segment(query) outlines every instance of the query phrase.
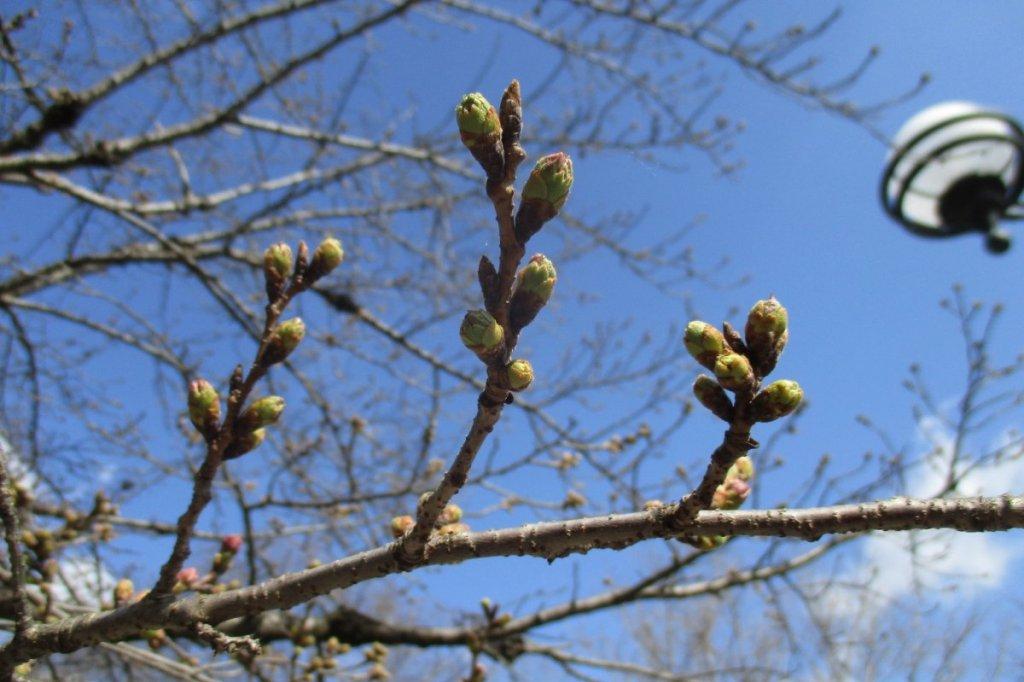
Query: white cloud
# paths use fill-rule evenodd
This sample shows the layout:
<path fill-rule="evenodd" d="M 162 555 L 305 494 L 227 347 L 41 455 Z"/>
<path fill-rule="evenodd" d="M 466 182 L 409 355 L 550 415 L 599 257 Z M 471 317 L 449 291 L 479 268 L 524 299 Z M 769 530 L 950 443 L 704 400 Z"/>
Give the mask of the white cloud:
<path fill-rule="evenodd" d="M 1024 544 L 1003 533 L 972 533 L 939 530 L 908 533 L 875 533 L 860 543 L 861 559 L 847 572 L 845 583 L 869 584 L 876 603 L 846 604 L 856 611 L 878 611 L 900 599 L 921 592 L 934 597 L 963 599 L 983 590 L 999 586 L 1007 576 L 1014 561 L 1024 556 Z M 955 467 L 959 480 L 957 491 L 962 496 L 995 495 L 1024 489 L 1024 463 L 1017 435 L 1005 431 L 989 448 L 1004 455 L 974 469 L 961 461 Z M 925 419 L 920 423 L 917 436 L 922 450 L 926 452 L 924 464 L 909 476 L 907 495 L 914 497 L 931 497 L 944 488 L 950 470 L 955 436 L 937 419 Z M 864 600 L 866 596 L 858 591 L 857 600 Z"/>
<path fill-rule="evenodd" d="M 76 604 L 92 608 L 99 608 L 102 597 L 109 600 L 117 580 L 102 563 L 98 565 L 93 557 L 78 556 L 59 559 L 58 577 L 53 581 L 53 594 L 57 601 L 70 604 Z"/>

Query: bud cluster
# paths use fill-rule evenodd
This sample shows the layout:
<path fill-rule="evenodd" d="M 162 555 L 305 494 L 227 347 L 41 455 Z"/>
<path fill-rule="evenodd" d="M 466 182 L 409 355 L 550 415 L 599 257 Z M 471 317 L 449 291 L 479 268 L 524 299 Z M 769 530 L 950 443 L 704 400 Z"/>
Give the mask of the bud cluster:
<path fill-rule="evenodd" d="M 729 511 L 739 509 L 748 497 L 751 491 L 750 481 L 755 473 L 751 459 L 747 456 L 740 456 L 728 470 L 722 484 L 717 487 L 714 493 L 711 506 L 712 509 Z M 697 536 L 683 539 L 684 541 L 701 550 L 708 551 L 724 545 L 729 537 L 719 535 L 715 536 Z"/>
<path fill-rule="evenodd" d="M 285 400 L 279 396 L 266 396 L 255 401 L 239 415 L 235 422 L 232 440 L 225 450 L 223 456 L 224 460 L 230 460 L 241 456 L 257 448 L 266 439 L 266 427 L 272 425 L 278 421 L 285 407 Z"/>
<path fill-rule="evenodd" d="M 788 339 L 788 313 L 776 298 L 772 297 L 758 302 L 749 311 L 743 339 L 727 322 L 724 326 L 724 333 L 704 321 L 692 321 L 687 325 L 684 335 L 684 344 L 691 355 L 703 366 L 713 371 L 715 379 L 701 374 L 694 383 L 693 392 L 701 404 L 721 419 L 731 422 L 737 411 L 725 390 L 744 395 L 750 402 L 750 415 L 754 421 L 771 421 L 792 413 L 801 403 L 803 394 L 798 384 L 789 380 L 776 381 L 750 398 L 760 385 L 760 381 L 774 369 Z"/>
<path fill-rule="evenodd" d="M 266 294 L 269 302 L 274 303 L 285 293 L 289 280 L 294 282 L 301 277 L 301 288 L 306 288 L 328 274 L 340 264 L 344 257 L 344 251 L 339 240 L 328 236 L 315 248 L 311 261 L 308 257 L 308 249 L 304 242 L 300 242 L 298 256 L 294 256 L 290 246 L 282 241 L 269 247 L 264 251 L 263 267 Z"/>

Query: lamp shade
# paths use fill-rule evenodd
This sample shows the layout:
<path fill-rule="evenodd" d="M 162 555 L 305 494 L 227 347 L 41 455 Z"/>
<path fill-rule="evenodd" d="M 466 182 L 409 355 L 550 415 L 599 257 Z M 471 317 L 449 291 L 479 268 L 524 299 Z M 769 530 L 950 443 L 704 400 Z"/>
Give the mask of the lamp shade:
<path fill-rule="evenodd" d="M 913 116 L 899 131 L 893 141 L 881 187 L 883 205 L 891 216 L 913 232 L 927 236 L 948 236 L 969 231 L 990 231 L 1004 210 L 1016 202 L 1024 185 L 1024 133 L 1018 123 L 1005 115 L 968 102 L 953 101 L 934 105 Z"/>

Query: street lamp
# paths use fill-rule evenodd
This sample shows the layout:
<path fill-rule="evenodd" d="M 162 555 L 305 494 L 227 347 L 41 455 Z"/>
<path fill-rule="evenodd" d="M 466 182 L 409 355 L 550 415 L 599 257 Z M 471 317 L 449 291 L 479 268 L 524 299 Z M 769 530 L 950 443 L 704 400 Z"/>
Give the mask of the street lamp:
<path fill-rule="evenodd" d="M 1005 115 L 968 102 L 954 101 L 934 105 L 918 113 L 905 124 L 894 138 L 881 184 L 882 203 L 887 213 L 911 232 L 926 237 L 948 237 L 971 232 L 985 233 L 987 250 L 994 253 L 1004 253 L 1010 246 L 1010 235 L 998 226 L 1000 220 L 1024 218 L 1024 207 L 1018 204 L 1024 185 L 1024 131 L 1019 123 Z"/>

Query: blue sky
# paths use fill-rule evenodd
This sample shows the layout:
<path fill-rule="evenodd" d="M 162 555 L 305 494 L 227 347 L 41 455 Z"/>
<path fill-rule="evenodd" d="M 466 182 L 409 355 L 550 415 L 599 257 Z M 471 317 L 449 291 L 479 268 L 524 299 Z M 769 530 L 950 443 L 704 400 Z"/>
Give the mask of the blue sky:
<path fill-rule="evenodd" d="M 918 456 L 948 434 L 919 432 L 911 413 L 912 398 L 900 385 L 911 362 L 920 363 L 938 400 L 947 406 L 963 389 L 963 349 L 954 320 L 937 305 L 955 281 L 963 284 L 967 297 L 1007 306 L 992 353 L 1005 361 L 1019 354 L 1024 315 L 1020 276 L 1024 242 L 999 259 L 988 255 L 977 237 L 925 243 L 892 224 L 878 205 L 877 188 L 887 149 L 860 127 L 831 113 L 812 110 L 725 63 L 711 62 L 710 73 L 723 78 L 724 91 L 711 110 L 746 122 L 733 153 L 745 166 L 724 178 L 697 151 L 669 160 L 684 169 L 678 173 L 627 155 L 578 157 L 570 209 L 594 216 L 618 209 L 645 210 L 641 225 L 629 240 L 633 247 L 653 243 L 668 228 L 702 218 L 689 237 L 697 262 L 710 266 L 727 256 L 731 263 L 714 277 L 725 284 L 749 277 L 747 284 L 714 287 L 698 283 L 684 287 L 688 302 L 711 322 L 718 322 L 735 306 L 734 324 L 753 301 L 773 292 L 790 310 L 792 339 L 776 375 L 800 381 L 811 405 L 796 434 L 782 442 L 786 463 L 759 491 L 765 505 L 782 501 L 827 451 L 840 467 L 879 447 L 878 439 L 854 421 L 862 413 Z M 871 45 L 880 45 L 881 55 L 853 93 L 856 100 L 871 102 L 901 93 L 929 71 L 932 81 L 919 97 L 887 111 L 871 123 L 891 136 L 910 115 L 933 102 L 965 98 L 1024 117 L 1022 96 L 1024 5 L 1010 2 L 946 2 L 862 0 L 845 4 L 842 20 L 809 51 L 825 55 L 828 69 L 854 65 Z M 382 58 L 366 77 L 374 97 L 388 83 L 397 105 L 409 94 L 419 102 L 406 113 L 416 131 L 451 128 L 451 109 L 465 90 L 479 89 L 495 100 L 509 78 L 520 77 L 528 103 L 532 86 L 552 67 L 551 54 L 488 31 L 454 44 L 450 32 L 423 21 L 418 40 L 387 41 L 406 32 L 388 28 L 381 32 Z M 531 594 L 520 607 L 561 600 L 574 579 L 582 595 L 600 590 L 605 579 L 625 580 L 657 562 L 661 549 L 648 544 L 623 553 L 602 552 L 549 565 L 537 560 L 491 560 L 398 579 L 394 583 L 469 612 L 484 594 L 504 602 Z M 629 319 L 634 339 L 647 331 L 658 337 L 686 322 L 683 297 L 666 295 L 633 278 L 616 273 L 607 254 L 560 266 L 558 300 L 534 332 L 547 340 L 570 340 L 574 329 Z M 953 578 L 977 604 L 1020 603 L 1020 589 L 1003 579 L 1021 568 L 1017 533 L 953 546 L 950 555 L 984 557 L 983 569 L 999 568 L 983 580 Z M 843 567 L 851 575 L 876 565 L 896 567 L 890 581 L 898 592 L 912 590 L 899 556 L 876 542 L 846 552 Z M 719 438 L 720 424 L 698 414 L 673 444 L 682 462 L 711 451 Z M 809 24 L 833 6 L 819 2 L 751 3 L 748 9 L 767 27 L 799 15 Z M 636 396 L 612 393 L 591 407 L 567 407 L 561 414 L 595 422 L 635 405 Z M 543 373 L 557 371 L 561 351 L 528 334 L 522 342 L 543 381 Z M 472 396 L 464 393 L 447 406 L 447 439 L 457 439 L 471 418 Z M 109 358 L 114 392 L 128 401 L 140 398 L 118 356 Z M 454 355 L 455 320 L 422 338 L 423 344 Z M 561 481 L 512 480 L 507 483 L 539 496 L 560 497 Z M 1021 486 L 1020 471 L 1011 467 L 973 482 L 994 494 L 1000 483 Z M 586 630 L 612 638 L 623 632 L 615 615 L 584 620 Z M 52 208 L 12 192 L 20 217 L 47 214 Z M 127 512 L 171 517 L 165 505 L 143 496 Z M 136 299 L 156 308 L 158 279 L 138 281 Z M 730 551 L 738 564 L 757 553 L 757 541 L 746 541 Z M 983 447 L 1020 415 L 1013 414 L 979 437 Z M 507 431 L 499 432 L 502 457 L 523 445 Z M 484 525 L 507 525 L 528 515 L 489 516 Z M 936 561 L 936 566 L 976 574 L 978 566 Z M 232 521 L 208 513 L 205 523 L 233 530 Z M 465 500 L 468 511 L 494 501 L 481 494 Z M 532 249 L 554 248 L 555 236 L 540 235 Z M 598 513 L 602 497 L 578 482 L 595 504 L 584 511 Z M 22 237 L 21 246 L 47 243 L 39 232 Z M 147 542 L 127 564 L 146 565 Z M 550 628 L 547 636 L 567 636 L 576 626 Z M 174 433 L 164 432 L 165 448 L 181 447 Z M 0 220 L 0 232 L 14 236 L 19 226 Z M 690 382 L 695 370 L 681 363 L 680 381 Z M 494 239 L 482 234 L 477 249 L 494 249 Z M 223 371 L 227 359 L 213 356 L 210 371 Z M 922 481 L 910 481 L 909 491 L 927 494 Z M 572 304 L 582 293 L 593 301 L 584 307 Z M 650 416 L 656 425 L 672 417 L 664 413 Z M 677 463 L 669 457 L 658 464 L 668 470 Z M 554 150 L 530 148 L 532 157 Z M 946 600 L 944 610 L 963 605 Z M 242 343 L 229 350 L 246 353 Z"/>

